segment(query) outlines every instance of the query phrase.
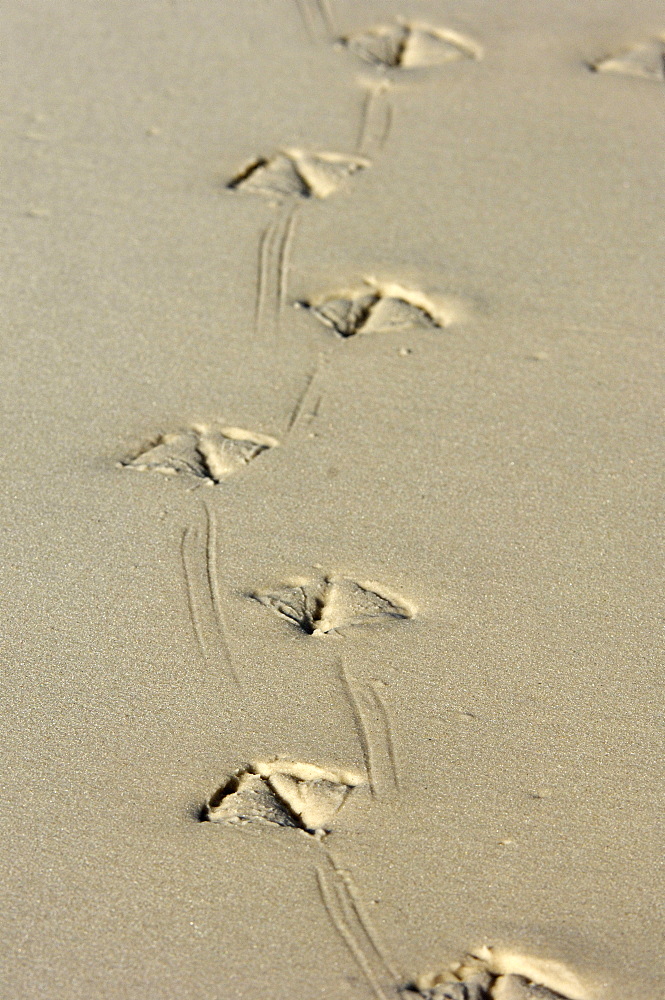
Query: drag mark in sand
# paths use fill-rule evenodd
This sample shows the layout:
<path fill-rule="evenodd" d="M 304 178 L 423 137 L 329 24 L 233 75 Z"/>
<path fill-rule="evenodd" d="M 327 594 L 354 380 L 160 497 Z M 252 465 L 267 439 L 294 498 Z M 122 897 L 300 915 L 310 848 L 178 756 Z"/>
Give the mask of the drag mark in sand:
<path fill-rule="evenodd" d="M 217 527 L 213 512 L 205 503 L 205 527 L 202 535 L 197 527 L 186 527 L 181 536 L 180 553 L 189 615 L 199 651 L 205 663 L 210 664 L 221 650 L 226 673 L 236 686 L 242 687 L 228 640 L 217 565 L 218 559 Z"/>
<path fill-rule="evenodd" d="M 376 798 L 399 791 L 399 782 L 390 720 L 383 700 L 373 684 L 360 681 L 347 673 L 343 659 L 340 659 L 340 678 L 352 715 L 361 747 L 371 795 Z"/>
<path fill-rule="evenodd" d="M 316 365 L 307 378 L 303 389 L 295 403 L 288 418 L 284 436 L 285 443 L 292 432 L 296 430 L 300 422 L 305 417 L 309 424 L 318 414 L 323 396 L 320 394 L 314 406 L 310 409 L 310 401 L 313 397 L 314 391 L 318 386 L 322 368 L 324 363 L 321 355 L 319 355 Z"/>
<path fill-rule="evenodd" d="M 288 278 L 296 218 L 297 206 L 286 204 L 262 232 L 259 243 L 257 273 L 257 285 L 254 324 L 255 334 L 258 338 L 264 334 L 275 337 L 278 333 L 282 314 L 288 291 Z"/>
<path fill-rule="evenodd" d="M 221 599 L 218 569 L 217 532 L 216 519 L 209 506 L 204 503 L 206 515 L 206 576 L 208 583 L 209 594 L 219 642 L 229 672 L 237 686 L 241 686 L 240 679 L 235 668 L 228 640 L 226 624 Z"/>
<path fill-rule="evenodd" d="M 387 996 L 381 984 L 382 980 L 388 980 L 392 984 L 400 979 L 379 944 L 377 935 L 361 902 L 350 873 L 339 868 L 328 852 L 328 858 L 332 871 L 316 867 L 316 878 L 319 895 L 331 922 L 370 985 L 377 1000 L 387 1000 Z"/>
<path fill-rule="evenodd" d="M 288 288 L 288 278 L 290 262 L 295 226 L 295 208 L 288 218 L 285 228 L 283 238 L 279 246 L 277 258 L 279 279 L 278 298 L 278 312 L 282 311 L 286 300 Z"/>
<path fill-rule="evenodd" d="M 335 34 L 335 29 L 332 12 L 330 0 L 314 0 L 317 9 L 320 17 L 327 31 L 328 35 L 332 38 Z"/>
<path fill-rule="evenodd" d="M 317 35 L 322 35 L 323 40 L 329 41 L 333 39 L 335 35 L 334 23 L 330 6 L 328 0 L 295 0 L 295 4 L 310 43 L 315 44 Z"/>
<path fill-rule="evenodd" d="M 195 528 L 186 527 L 183 531 L 181 541 L 180 551 L 187 597 L 189 613 L 200 654 L 204 660 L 209 659 L 202 631 L 200 613 L 197 600 L 196 592 L 193 582 L 193 575 L 190 569 L 190 562 L 195 556 L 195 551 L 198 547 L 197 532 Z"/>
<path fill-rule="evenodd" d="M 392 123 L 393 113 L 389 97 L 390 83 L 386 80 L 372 81 L 365 84 L 365 94 L 361 105 L 360 122 L 356 147 L 360 154 L 367 155 L 383 149 L 389 135 Z"/>

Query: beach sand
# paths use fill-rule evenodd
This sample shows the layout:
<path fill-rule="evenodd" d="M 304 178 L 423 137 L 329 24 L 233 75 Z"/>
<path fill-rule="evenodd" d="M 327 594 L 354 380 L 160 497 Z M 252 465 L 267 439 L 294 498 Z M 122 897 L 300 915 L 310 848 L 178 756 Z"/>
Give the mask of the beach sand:
<path fill-rule="evenodd" d="M 10 2 L 3 13 L 3 448 L 2 501 L 4 770 L 0 995 L 7 1000 L 358 1000 L 401 997 L 603 1000 L 655 1000 L 664 992 L 663 697 L 656 601 L 662 580 L 662 346 L 665 183 L 664 8 L 655 0 L 298 0 L 145 0 L 141 3 Z"/>

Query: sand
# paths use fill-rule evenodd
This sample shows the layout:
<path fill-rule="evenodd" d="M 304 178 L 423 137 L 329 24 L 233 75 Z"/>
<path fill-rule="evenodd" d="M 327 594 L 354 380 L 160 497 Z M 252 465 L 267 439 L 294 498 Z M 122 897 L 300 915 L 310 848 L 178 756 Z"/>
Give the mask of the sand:
<path fill-rule="evenodd" d="M 663 8 L 657 0 L 227 0 L 21 1 L 3 9 L 3 449 L 2 500 L 4 768 L 0 995 L 6 1000 L 271 1000 L 388 998 L 654 1000 L 664 992 L 663 707 L 656 601 L 662 579 L 661 471 L 664 149 Z"/>

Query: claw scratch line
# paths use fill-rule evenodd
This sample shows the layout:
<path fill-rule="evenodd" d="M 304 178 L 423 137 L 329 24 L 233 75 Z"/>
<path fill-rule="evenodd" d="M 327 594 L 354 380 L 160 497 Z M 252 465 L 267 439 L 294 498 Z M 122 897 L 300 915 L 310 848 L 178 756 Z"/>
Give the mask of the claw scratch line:
<path fill-rule="evenodd" d="M 183 531 L 181 540 L 180 551 L 186 587 L 188 606 L 194 632 L 199 650 L 204 660 L 207 660 L 207 655 L 192 585 L 192 581 L 187 562 L 187 554 L 188 540 L 191 535 L 196 541 L 196 532 L 187 527 Z"/>
<path fill-rule="evenodd" d="M 386 109 L 385 114 L 384 127 L 378 142 L 379 149 L 383 149 L 391 130 L 393 115 L 393 111 L 390 102 L 386 99 Z"/>
<path fill-rule="evenodd" d="M 356 146 L 358 152 L 363 153 L 365 146 L 367 131 L 371 106 L 374 98 L 374 89 L 368 88 L 364 97 L 361 109 L 360 125 L 358 135 Z"/>
<path fill-rule="evenodd" d="M 334 39 L 335 35 L 335 28 L 331 9 L 327 0 L 316 0 L 318 10 L 326 32 L 331 39 Z"/>
<path fill-rule="evenodd" d="M 225 658 L 229 670 L 238 686 L 241 686 L 239 677 L 233 663 L 231 652 L 226 633 L 226 628 L 219 589 L 219 582 L 217 574 L 217 535 L 215 519 L 208 505 L 204 502 L 204 507 L 206 514 L 206 571 L 212 607 Z"/>
<path fill-rule="evenodd" d="M 345 669 L 344 660 L 340 658 L 340 675 L 351 710 L 360 744 L 371 793 L 372 797 L 376 797 L 376 787 L 374 778 L 371 748 L 367 730 L 360 707 Z"/>
<path fill-rule="evenodd" d="M 384 732 L 387 756 L 389 761 L 394 785 L 396 791 L 400 792 L 400 784 L 395 755 L 390 718 L 384 702 L 375 684 L 369 684 L 366 689 L 372 694 L 372 699 L 376 705 L 382 720 Z"/>
<path fill-rule="evenodd" d="M 280 316 L 287 295 L 289 270 L 297 207 L 287 203 L 263 231 L 259 241 L 254 325 L 256 337 L 264 333 L 275 335 L 278 333 Z"/>
<path fill-rule="evenodd" d="M 272 222 L 268 224 L 261 235 L 259 243 L 259 272 L 256 293 L 256 316 L 255 323 L 257 335 L 261 333 L 265 325 L 265 315 L 268 307 L 267 302 L 271 290 L 270 286 L 272 275 L 271 261 L 278 232 L 282 220 L 279 214 Z"/>
<path fill-rule="evenodd" d="M 320 895 L 325 908 L 331 921 L 368 981 L 374 992 L 377 1000 L 388 1000 L 375 976 L 367 958 L 357 941 L 351 929 L 344 918 L 344 911 L 338 895 L 338 903 L 337 910 L 342 909 L 342 916 L 337 911 L 323 873 L 317 866 L 316 875 Z"/>
<path fill-rule="evenodd" d="M 356 149 L 361 154 L 368 155 L 372 145 L 376 145 L 378 149 L 382 148 L 386 141 L 391 128 L 392 118 L 392 110 L 389 100 L 385 96 L 385 107 L 382 124 L 379 131 L 377 120 L 382 96 L 387 94 L 390 85 L 384 81 L 378 84 L 371 84 L 367 87 L 361 110 L 360 123 Z"/>
<path fill-rule="evenodd" d="M 259 243 L 257 287 L 255 310 L 255 331 L 257 336 L 262 332 L 266 305 L 266 298 L 269 275 L 269 263 L 276 231 L 279 223 L 279 219 L 275 219 L 266 227 L 261 235 Z"/>
<path fill-rule="evenodd" d="M 314 45 L 315 41 L 314 32 L 308 0 L 295 0 L 295 4 L 302 22 L 309 41 Z"/>
<path fill-rule="evenodd" d="M 321 365 L 321 357 L 320 355 L 317 364 L 309 376 L 302 392 L 298 398 L 289 418 L 286 429 L 287 436 L 297 424 L 304 411 L 309 398 L 320 373 Z M 317 403 L 317 410 L 321 400 L 320 398 Z"/>
<path fill-rule="evenodd" d="M 312 420 L 317 417 L 318 417 L 323 397 L 324 396 L 320 395 L 317 400 L 311 413 Z"/>
<path fill-rule="evenodd" d="M 380 962 L 391 979 L 399 980 L 399 973 L 393 968 L 379 943 L 377 933 L 365 908 L 350 871 L 338 867 L 331 857 L 334 869 L 339 879 L 338 886 L 338 897 L 347 913 L 350 906 L 361 928 Z"/>
<path fill-rule="evenodd" d="M 342 900 L 341 887 L 337 888 L 342 907 L 348 913 L 349 905 L 355 913 L 355 917 L 376 955 L 382 964 L 389 977 L 396 981 L 400 978 L 400 974 L 391 964 L 379 942 L 379 937 L 362 900 L 350 870 L 339 866 L 332 852 L 328 847 L 324 847 L 327 858 L 338 879 L 342 884 L 344 892 L 348 898 L 346 903 Z"/>
<path fill-rule="evenodd" d="M 286 215 L 285 228 L 277 252 L 277 280 L 278 284 L 277 295 L 277 311 L 278 323 L 282 312 L 287 295 L 290 257 L 293 241 L 297 208 L 293 207 Z"/>

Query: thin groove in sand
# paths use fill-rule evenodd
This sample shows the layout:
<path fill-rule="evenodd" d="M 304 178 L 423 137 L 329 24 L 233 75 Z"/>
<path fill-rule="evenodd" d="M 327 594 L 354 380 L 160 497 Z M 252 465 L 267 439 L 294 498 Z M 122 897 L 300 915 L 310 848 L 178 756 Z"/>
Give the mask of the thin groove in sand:
<path fill-rule="evenodd" d="M 180 548 L 180 552 L 184 575 L 187 597 L 189 611 L 193 629 L 199 650 L 203 659 L 207 660 L 208 656 L 206 650 L 194 593 L 191 574 L 188 567 L 188 554 L 187 556 L 188 542 L 190 535 L 196 543 L 197 534 L 195 529 L 187 527 L 182 532 Z"/>
<path fill-rule="evenodd" d="M 331 921 L 336 930 L 342 939 L 373 990 L 377 1000 L 388 1000 L 376 978 L 368 960 L 345 919 L 343 897 L 340 898 L 337 882 L 335 884 L 335 889 L 337 893 L 337 907 L 333 901 L 331 893 L 326 883 L 324 873 L 317 866 L 316 875 L 320 897 Z"/>
<path fill-rule="evenodd" d="M 206 515 L 206 572 L 212 609 L 225 660 L 229 671 L 238 687 L 242 686 L 237 672 L 235 668 L 227 636 L 227 630 L 222 605 L 217 572 L 217 535 L 216 522 L 213 514 L 208 505 L 204 502 L 204 507 Z"/>

